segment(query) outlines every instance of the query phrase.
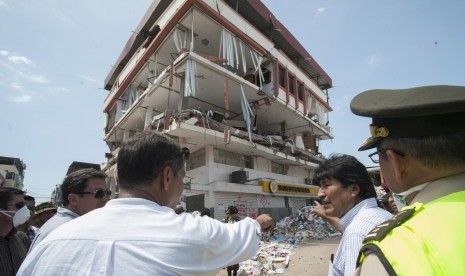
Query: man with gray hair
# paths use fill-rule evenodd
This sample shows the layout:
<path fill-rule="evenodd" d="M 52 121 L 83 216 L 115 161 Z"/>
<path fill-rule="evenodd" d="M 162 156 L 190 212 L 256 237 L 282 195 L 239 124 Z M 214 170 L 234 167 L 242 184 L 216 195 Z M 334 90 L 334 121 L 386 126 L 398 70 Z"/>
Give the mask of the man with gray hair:
<path fill-rule="evenodd" d="M 379 163 L 387 185 L 398 203 L 405 207 L 389 221 L 380 225 L 366 237 L 359 259 L 358 275 L 465 275 L 465 265 L 463 254 L 465 246 L 465 224 L 462 218 L 465 211 L 465 87 L 455 86 L 428 86 L 397 90 L 370 90 L 357 95 L 351 102 L 352 113 L 373 118 L 370 126 L 371 136 L 358 150 L 376 149 L 369 155 L 375 163 Z"/>

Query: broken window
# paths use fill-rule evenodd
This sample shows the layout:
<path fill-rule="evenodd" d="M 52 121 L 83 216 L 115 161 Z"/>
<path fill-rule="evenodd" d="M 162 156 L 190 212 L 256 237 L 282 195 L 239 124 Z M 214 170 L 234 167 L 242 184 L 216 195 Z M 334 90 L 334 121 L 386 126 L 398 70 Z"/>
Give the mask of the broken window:
<path fill-rule="evenodd" d="M 271 162 L 271 172 L 273 173 L 285 175 L 287 174 L 286 165 L 284 164 L 280 164 L 275 162 Z"/>
<path fill-rule="evenodd" d="M 279 66 L 278 70 L 278 74 L 279 84 L 281 87 L 286 88 L 285 81 L 285 76 L 286 72 L 284 68 L 280 66 Z"/>
<path fill-rule="evenodd" d="M 205 148 L 203 148 L 194 152 L 190 153 L 189 160 L 187 161 L 186 168 L 187 170 L 191 170 L 196 168 L 204 166 L 206 163 L 205 152 Z"/>
<path fill-rule="evenodd" d="M 252 156 L 248 156 L 242 155 L 238 153 L 231 152 L 224 150 L 216 148 L 214 150 L 214 162 L 217 163 L 233 166 L 244 168 L 248 168 L 252 169 Z"/>

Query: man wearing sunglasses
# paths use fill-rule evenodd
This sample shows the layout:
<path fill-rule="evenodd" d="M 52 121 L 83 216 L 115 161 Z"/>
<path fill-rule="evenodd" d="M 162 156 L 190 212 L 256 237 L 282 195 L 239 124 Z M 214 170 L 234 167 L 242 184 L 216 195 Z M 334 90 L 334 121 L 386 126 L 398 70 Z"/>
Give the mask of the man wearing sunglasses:
<path fill-rule="evenodd" d="M 269 215 L 260 215 L 256 219 L 246 218 L 234 224 L 226 224 L 206 216 L 194 216 L 189 213 L 176 214 L 174 210 L 181 196 L 183 189 L 183 179 L 186 174 L 185 162 L 188 157 L 188 149 L 183 149 L 172 139 L 156 131 L 149 131 L 139 133 L 123 142 L 117 157 L 117 178 L 120 189 L 120 197 L 110 201 L 106 206 L 74 220 L 64 225 L 55 231 L 29 254 L 17 275 L 110 275 L 114 276 L 141 275 L 202 275 L 215 273 L 224 267 L 241 262 L 254 256 L 259 248 L 261 231 L 269 229 L 274 223 Z"/>
<path fill-rule="evenodd" d="M 91 168 L 86 168 L 70 173 L 64 180 L 61 186 L 62 198 L 62 203 L 63 207 L 59 207 L 56 214 L 44 224 L 39 230 L 31 246 L 30 251 L 35 247 L 50 233 L 60 226 L 95 209 L 103 207 L 107 202 L 111 196 L 111 192 L 105 180 L 107 176 L 104 172 Z"/>
<path fill-rule="evenodd" d="M 351 109 L 355 114 L 372 118 L 371 136 L 358 150 L 374 149 L 370 156 L 374 162 L 378 161 L 387 185 L 395 198 L 405 207 L 390 220 L 378 226 L 366 238 L 359 259 L 359 274 L 367 275 L 465 275 L 464 249 L 465 245 L 465 224 L 463 217 L 465 210 L 465 86 L 428 86 L 397 90 L 369 90 L 358 95 L 351 101 Z"/>
<path fill-rule="evenodd" d="M 27 236 L 22 232 L 17 232 L 16 227 L 24 223 L 29 219 L 30 213 L 26 206 L 22 191 L 15 188 L 4 187 L 0 187 L 0 275 L 5 276 L 15 275 L 21 264 L 26 256 L 28 240 Z"/>

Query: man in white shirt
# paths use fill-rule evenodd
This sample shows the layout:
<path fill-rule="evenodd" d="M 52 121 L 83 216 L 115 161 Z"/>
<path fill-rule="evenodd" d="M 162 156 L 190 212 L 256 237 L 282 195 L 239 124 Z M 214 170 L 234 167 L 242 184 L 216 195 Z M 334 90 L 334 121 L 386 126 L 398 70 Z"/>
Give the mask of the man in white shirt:
<path fill-rule="evenodd" d="M 205 216 L 193 216 L 188 213 L 177 215 L 174 210 L 183 190 L 183 179 L 185 175 L 185 162 L 189 154 L 188 148 L 182 148 L 172 139 L 156 131 L 140 133 L 125 141 L 120 149 L 117 159 L 117 174 L 120 191 L 119 198 L 110 201 L 103 207 L 78 218 L 57 229 L 38 245 L 25 260 L 17 275 L 199 275 L 216 272 L 222 268 L 250 258 L 255 255 L 259 247 L 261 230 L 268 230 L 274 222 L 268 215 L 261 215 L 255 220 L 248 218 L 234 224 L 226 224 Z"/>

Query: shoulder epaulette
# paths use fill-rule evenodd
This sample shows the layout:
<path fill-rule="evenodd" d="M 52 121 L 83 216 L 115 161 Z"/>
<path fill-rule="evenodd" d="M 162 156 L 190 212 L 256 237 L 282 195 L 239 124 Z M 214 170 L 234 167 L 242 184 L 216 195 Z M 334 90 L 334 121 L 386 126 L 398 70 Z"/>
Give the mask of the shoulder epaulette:
<path fill-rule="evenodd" d="M 380 241 L 386 236 L 389 231 L 403 223 L 406 220 L 412 216 L 415 211 L 415 208 L 410 208 L 400 212 L 385 222 L 379 225 L 370 232 L 366 237 L 364 241 L 365 242 L 374 240 L 376 241 Z"/>

